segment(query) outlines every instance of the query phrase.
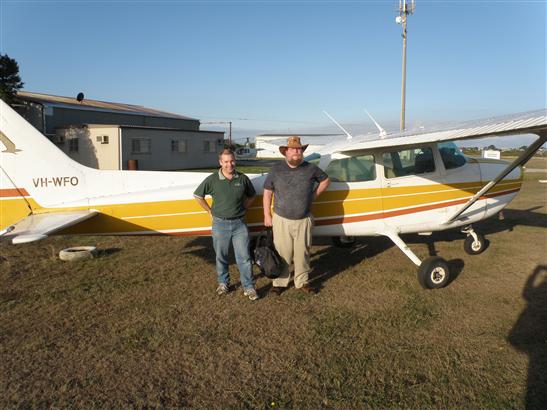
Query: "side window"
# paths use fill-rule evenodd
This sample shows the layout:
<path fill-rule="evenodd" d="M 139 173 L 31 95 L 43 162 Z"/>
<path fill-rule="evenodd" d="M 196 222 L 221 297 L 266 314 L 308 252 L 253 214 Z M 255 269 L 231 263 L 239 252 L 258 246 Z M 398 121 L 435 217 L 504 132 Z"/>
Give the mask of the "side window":
<path fill-rule="evenodd" d="M 452 169 L 460 167 L 466 164 L 466 159 L 464 155 L 454 142 L 444 142 L 438 144 L 439 153 L 440 153 L 445 169 Z"/>
<path fill-rule="evenodd" d="M 386 177 L 390 178 L 428 173 L 435 171 L 435 167 L 432 148 L 424 147 L 388 152 L 383 153 L 384 172 Z"/>
<path fill-rule="evenodd" d="M 325 172 L 329 175 L 330 179 L 335 182 L 358 182 L 371 181 L 376 179 L 374 156 L 370 154 L 335 160 L 330 162 Z"/>
<path fill-rule="evenodd" d="M 215 141 L 212 141 L 206 140 L 204 141 L 203 142 L 203 151 L 207 153 L 212 153 L 216 152 L 216 146 Z"/>
<path fill-rule="evenodd" d="M 176 138 L 178 139 L 172 139 L 171 142 L 171 152 L 178 153 L 186 153 L 187 151 L 187 141 L 184 139 L 180 139 Z"/>
<path fill-rule="evenodd" d="M 131 141 L 131 150 L 132 154 L 150 154 L 151 152 L 151 139 L 145 138 L 132 138 Z"/>

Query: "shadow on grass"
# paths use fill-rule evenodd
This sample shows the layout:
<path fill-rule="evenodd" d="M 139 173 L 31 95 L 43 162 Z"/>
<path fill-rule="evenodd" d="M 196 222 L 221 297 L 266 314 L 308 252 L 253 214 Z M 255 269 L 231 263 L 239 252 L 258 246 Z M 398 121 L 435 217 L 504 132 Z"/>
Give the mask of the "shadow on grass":
<path fill-rule="evenodd" d="M 508 341 L 516 348 L 529 356 L 526 399 L 525 405 L 526 409 L 547 409 L 547 290 L 547 265 L 538 265 L 527 280 L 522 293 L 527 305 L 508 335 Z"/>
<path fill-rule="evenodd" d="M 374 237 L 376 238 L 358 239 L 354 247 L 348 248 L 338 248 L 334 246 L 329 246 L 311 255 L 316 259 L 312 263 L 315 267 L 310 275 L 310 281 L 317 290 L 321 290 L 329 279 L 346 270 L 358 264 L 364 259 L 373 257 L 378 254 L 385 251 L 394 246 L 390 239 L 383 237 Z M 318 238 L 314 241 L 314 245 L 330 245 L 331 241 L 330 238 Z"/>
<path fill-rule="evenodd" d="M 99 249 L 98 252 L 98 257 L 103 257 L 108 256 L 119 252 L 123 249 L 122 248 L 114 247 L 113 248 Z"/>

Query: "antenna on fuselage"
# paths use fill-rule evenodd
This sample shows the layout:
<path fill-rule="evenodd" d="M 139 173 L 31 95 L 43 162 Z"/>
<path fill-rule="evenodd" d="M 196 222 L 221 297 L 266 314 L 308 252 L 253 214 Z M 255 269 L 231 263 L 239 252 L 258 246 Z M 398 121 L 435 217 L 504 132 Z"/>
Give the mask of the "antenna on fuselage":
<path fill-rule="evenodd" d="M 346 130 L 332 117 L 325 111 L 322 112 L 336 125 L 347 135 L 347 140 L 352 140 L 352 135 Z"/>
<path fill-rule="evenodd" d="M 364 110 L 365 112 L 373 122 L 378 129 L 379 131 L 379 136 L 382 140 L 387 134 L 387 133 L 375 120 L 369 112 L 365 109 Z"/>

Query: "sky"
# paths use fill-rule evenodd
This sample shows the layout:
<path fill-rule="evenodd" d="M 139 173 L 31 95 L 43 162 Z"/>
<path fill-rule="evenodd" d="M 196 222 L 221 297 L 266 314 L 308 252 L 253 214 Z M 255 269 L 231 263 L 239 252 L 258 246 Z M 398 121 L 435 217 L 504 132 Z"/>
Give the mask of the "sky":
<path fill-rule="evenodd" d="M 396 22 L 398 1 L 103 1 L 21 1 L 0 0 L 0 50 L 18 62 L 25 90 L 64 96 L 75 96 L 81 91 L 90 99 L 136 104 L 198 118 L 203 122 L 232 120 L 234 139 L 274 132 L 319 132 L 335 130 L 323 109 L 352 132 L 368 132 L 374 127 L 364 112 L 365 107 L 385 129 L 398 130 L 401 104 L 402 29 Z M 547 9 L 545 1 L 438 1 L 416 0 L 416 11 L 408 19 L 406 124 L 409 129 L 446 122 L 470 120 L 546 108 L 546 33 Z M 227 129 L 226 125 L 203 124 L 202 129 Z"/>

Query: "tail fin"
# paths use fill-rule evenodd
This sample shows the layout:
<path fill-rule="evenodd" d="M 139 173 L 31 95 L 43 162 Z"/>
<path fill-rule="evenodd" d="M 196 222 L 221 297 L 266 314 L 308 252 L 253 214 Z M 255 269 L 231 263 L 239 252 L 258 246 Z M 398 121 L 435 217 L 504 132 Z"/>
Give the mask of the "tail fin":
<path fill-rule="evenodd" d="M 41 206 L 49 207 L 68 202 L 72 202 L 85 197 L 85 178 L 87 174 L 96 170 L 85 167 L 71 159 L 9 106 L 4 101 L 0 101 L 0 167 L 3 171 L 0 175 L 0 193 L 16 192 L 18 197 L 26 198 L 27 207 L 33 208 Z"/>

